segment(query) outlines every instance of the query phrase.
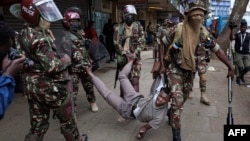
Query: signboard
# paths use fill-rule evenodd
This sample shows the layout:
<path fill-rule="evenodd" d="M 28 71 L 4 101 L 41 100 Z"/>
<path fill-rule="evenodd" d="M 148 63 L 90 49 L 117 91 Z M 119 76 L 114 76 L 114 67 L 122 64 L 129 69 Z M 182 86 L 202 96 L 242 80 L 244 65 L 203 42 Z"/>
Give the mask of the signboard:
<path fill-rule="evenodd" d="M 101 11 L 107 13 L 112 13 L 112 1 L 108 0 L 98 0 L 100 1 L 96 1 L 95 4 L 95 9 L 99 11 Z"/>
<path fill-rule="evenodd" d="M 144 7 L 142 8 L 146 7 L 147 3 L 147 0 L 118 0 L 118 5 L 119 7 L 123 7 L 125 5 L 131 4 L 135 6 L 136 7 Z"/>

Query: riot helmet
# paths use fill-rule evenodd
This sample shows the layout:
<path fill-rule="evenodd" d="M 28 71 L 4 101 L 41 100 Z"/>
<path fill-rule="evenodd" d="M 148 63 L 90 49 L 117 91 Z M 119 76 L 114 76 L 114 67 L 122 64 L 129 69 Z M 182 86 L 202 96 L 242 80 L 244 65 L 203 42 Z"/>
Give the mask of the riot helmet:
<path fill-rule="evenodd" d="M 39 21 L 40 16 L 41 17 L 45 20 L 49 22 L 54 22 L 62 19 L 62 16 L 59 10 L 55 4 L 53 0 L 22 0 L 21 5 L 21 17 L 27 22 L 32 25 L 38 25 Z"/>
<path fill-rule="evenodd" d="M 63 26 L 66 30 L 73 29 L 79 29 L 81 24 L 80 19 L 81 14 L 81 10 L 79 8 L 75 7 L 72 7 L 68 8 L 65 12 L 63 16 L 63 20 L 62 22 Z"/>
<path fill-rule="evenodd" d="M 135 20 L 135 15 L 137 15 L 137 13 L 134 5 L 125 5 L 122 10 L 123 12 L 123 20 L 129 27 Z"/>

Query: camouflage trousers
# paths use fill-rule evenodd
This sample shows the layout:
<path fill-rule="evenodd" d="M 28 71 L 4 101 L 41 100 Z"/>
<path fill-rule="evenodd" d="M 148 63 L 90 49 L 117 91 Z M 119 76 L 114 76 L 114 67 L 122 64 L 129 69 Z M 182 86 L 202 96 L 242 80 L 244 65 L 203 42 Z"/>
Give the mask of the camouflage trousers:
<path fill-rule="evenodd" d="M 75 107 L 74 111 L 76 112 L 76 108 L 77 104 L 76 106 L 77 97 L 79 89 L 79 83 L 81 79 L 81 82 L 86 93 L 86 96 L 89 103 L 94 103 L 96 100 L 96 98 L 94 94 L 94 86 L 91 78 L 87 73 L 87 72 L 83 71 L 85 72 L 78 73 L 74 73 L 72 74 L 73 84 L 73 99 Z"/>
<path fill-rule="evenodd" d="M 137 61 L 134 61 L 133 65 L 132 66 L 131 70 L 128 76 L 129 80 L 132 80 L 134 78 L 140 78 L 141 72 L 141 62 Z"/>
<path fill-rule="evenodd" d="M 174 128 L 181 128 L 181 115 L 183 108 L 183 106 L 185 102 L 189 95 L 189 93 L 192 89 L 193 85 L 193 72 L 191 71 L 184 70 L 175 65 L 172 64 L 167 70 L 166 73 L 166 86 L 168 86 L 169 87 L 171 91 L 170 94 L 171 99 L 170 118 L 170 123 L 173 129 Z"/>
<path fill-rule="evenodd" d="M 38 88 L 39 83 L 26 83 L 25 95 L 27 96 L 28 100 L 30 117 L 30 121 L 31 127 L 29 133 L 25 136 L 25 141 L 42 141 L 45 134 L 49 127 L 50 110 L 53 110 L 57 119 L 59 119 L 61 131 L 67 141 L 76 141 L 80 140 L 79 130 L 78 130 L 77 126 L 73 117 L 73 106 L 72 95 L 67 89 L 67 82 L 61 82 L 57 83 L 44 83 L 43 87 Z"/>
<path fill-rule="evenodd" d="M 205 92 L 206 90 L 206 73 L 199 73 L 198 71 L 199 79 L 200 92 Z M 194 78 L 195 76 L 196 72 L 195 74 L 194 72 Z"/>
<path fill-rule="evenodd" d="M 199 80 L 200 90 L 201 92 L 205 92 L 206 90 L 206 78 L 207 66 L 207 62 L 205 60 L 201 60 L 203 61 L 200 61 L 200 63 L 197 63 L 196 66 L 197 66 L 196 68 L 199 76 Z M 196 74 L 195 72 L 193 76 L 195 77 L 195 73 Z"/>

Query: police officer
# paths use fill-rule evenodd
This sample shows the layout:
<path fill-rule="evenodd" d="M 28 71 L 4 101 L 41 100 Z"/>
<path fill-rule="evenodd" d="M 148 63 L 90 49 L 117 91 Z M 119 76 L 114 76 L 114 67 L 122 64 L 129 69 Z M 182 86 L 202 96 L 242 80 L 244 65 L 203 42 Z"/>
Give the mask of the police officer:
<path fill-rule="evenodd" d="M 129 75 L 129 79 L 134 87 L 135 91 L 139 92 L 139 81 L 141 70 L 141 64 L 140 59 L 141 61 L 140 53 L 145 41 L 143 29 L 140 23 L 135 21 L 135 17 L 137 14 L 136 10 L 134 6 L 135 5 L 125 5 L 122 10 L 122 18 L 123 22 L 116 25 L 115 24 L 114 31 L 114 45 L 116 49 L 117 55 L 117 64 L 120 69 L 126 64 L 126 57 L 123 56 L 128 53 L 133 53 L 135 52 L 137 57 L 133 64 L 132 69 Z"/>
<path fill-rule="evenodd" d="M 79 86 L 79 79 L 80 79 L 84 89 L 86 93 L 87 99 L 89 101 L 91 109 L 93 112 L 97 112 L 98 108 L 95 102 L 96 98 L 94 94 L 94 89 L 92 81 L 88 74 L 86 72 L 83 68 L 84 65 L 88 65 L 91 64 L 91 61 L 85 45 L 84 31 L 81 28 L 81 22 L 80 18 L 81 14 L 81 10 L 79 8 L 75 7 L 70 7 L 65 11 L 63 19 L 63 27 L 65 28 L 66 32 L 64 37 L 63 38 L 62 43 L 63 47 L 67 47 L 66 48 L 65 50 L 70 50 L 69 52 L 72 59 L 72 65 L 71 74 L 73 78 L 73 89 L 75 105 L 76 107 L 76 100 L 78 92 Z M 75 111 L 76 113 L 76 108 Z"/>
<path fill-rule="evenodd" d="M 157 33 L 157 40 L 159 47 L 159 60 L 161 64 L 160 73 L 161 71 L 161 73 L 165 71 L 164 60 L 163 62 L 164 55 L 164 51 L 165 45 L 169 44 L 170 41 L 171 43 L 169 36 L 172 31 L 173 33 L 174 27 L 175 29 L 174 25 L 170 19 L 165 19 L 162 25 L 162 26 L 159 27 Z"/>
<path fill-rule="evenodd" d="M 173 141 L 181 141 L 181 115 L 183 108 L 184 103 L 188 97 L 188 95 L 191 90 L 193 86 L 193 73 L 197 71 L 196 59 L 198 59 L 201 57 L 199 51 L 205 48 L 210 50 L 215 53 L 218 58 L 228 67 L 228 74 L 232 79 L 234 76 L 234 69 L 233 65 L 229 62 L 227 57 L 223 51 L 220 47 L 215 41 L 207 30 L 202 24 L 204 17 L 207 12 L 203 2 L 199 0 L 200 1 L 190 3 L 189 8 L 185 13 L 185 17 L 183 22 L 177 24 L 175 31 L 170 35 L 171 42 L 165 46 L 165 51 L 166 50 L 164 59 L 166 68 L 166 86 L 170 88 L 170 96 L 172 100 L 169 117 L 172 128 L 173 137 Z"/>
<path fill-rule="evenodd" d="M 27 24 L 25 28 L 21 30 L 19 39 L 20 47 L 27 57 L 34 61 L 33 67 L 27 72 L 22 75 L 25 77 L 25 84 L 24 93 L 28 100 L 31 126 L 29 132 L 25 137 L 24 141 L 42 141 L 45 134 L 49 127 L 50 110 L 53 110 L 60 122 L 61 131 L 66 141 L 80 141 L 87 140 L 87 135 L 80 136 L 80 134 L 72 114 L 73 104 L 71 95 L 72 91 L 72 86 L 70 83 L 71 78 L 68 73 L 68 66 L 71 65 L 71 60 L 69 56 L 65 54 L 60 57 L 56 52 L 56 47 L 54 43 L 55 38 L 49 28 L 51 23 L 62 19 L 62 16 L 53 0 L 22 0 L 21 4 L 15 4 L 13 9 L 17 11 L 15 16 L 22 18 Z"/>

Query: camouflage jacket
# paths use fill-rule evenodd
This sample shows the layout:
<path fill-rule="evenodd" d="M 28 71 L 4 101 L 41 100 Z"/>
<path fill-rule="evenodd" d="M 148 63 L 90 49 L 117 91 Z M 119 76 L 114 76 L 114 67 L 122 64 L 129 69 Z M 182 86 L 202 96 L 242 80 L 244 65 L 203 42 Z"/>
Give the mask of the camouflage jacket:
<path fill-rule="evenodd" d="M 138 58 L 140 58 L 140 54 L 141 50 L 143 47 L 145 43 L 145 38 L 143 28 L 139 22 L 133 22 L 131 26 L 132 26 L 132 35 L 128 37 L 126 37 L 126 34 L 125 23 L 121 23 L 114 26 L 114 43 L 116 50 L 117 54 L 125 54 L 128 52 L 134 52 L 136 53 Z M 125 51 L 123 46 L 127 38 L 130 38 L 129 46 L 129 50 Z"/>
<path fill-rule="evenodd" d="M 156 35 L 158 45 L 159 44 L 163 43 L 164 44 L 169 44 L 170 42 L 170 33 L 172 33 L 174 31 L 175 27 L 175 26 L 167 28 L 164 26 L 160 26 L 158 29 Z"/>
<path fill-rule="evenodd" d="M 60 45 L 59 49 L 60 51 L 70 55 L 72 60 L 71 71 L 74 72 L 83 72 L 84 70 L 83 66 L 85 65 L 89 65 L 90 63 L 90 58 L 88 54 L 87 50 L 85 46 L 85 39 L 83 36 L 84 32 L 83 30 L 73 31 L 75 30 L 71 30 L 69 31 L 65 31 L 65 33 L 62 39 L 61 45 Z"/>
<path fill-rule="evenodd" d="M 173 32 L 170 33 L 169 40 L 172 41 L 165 45 L 165 58 L 168 58 L 170 55 L 172 59 L 171 59 L 173 63 L 175 63 L 179 65 L 182 63 L 185 58 L 183 58 L 183 47 L 184 49 L 183 42 L 182 29 L 183 23 L 179 23 L 173 31 Z M 210 50 L 213 52 L 215 52 L 220 48 L 218 44 L 215 42 L 213 37 L 204 26 L 201 27 L 200 38 L 199 42 L 197 45 L 194 54 L 195 64 L 207 64 L 206 61 L 206 51 Z M 176 52 L 170 51 L 174 43 L 177 43 L 179 46 L 179 51 L 174 51 Z M 210 47 L 204 47 L 207 45 L 206 42 L 209 38 L 210 42 L 211 42 Z M 197 65 L 196 68 L 197 70 Z"/>
<path fill-rule="evenodd" d="M 65 71 L 67 75 L 67 69 L 69 65 L 69 64 L 64 63 L 56 52 L 56 47 L 54 43 L 52 32 L 49 30 L 42 30 L 36 29 L 26 26 L 25 28 L 21 30 L 17 40 L 18 45 L 17 45 L 26 56 L 27 58 L 31 59 L 34 63 L 33 67 L 27 72 L 26 71 L 26 76 L 28 76 L 29 77 L 25 79 L 28 81 L 36 83 L 42 82 L 46 83 L 47 82 L 52 82 L 65 81 L 69 80 L 69 76 L 65 77 Z M 32 77 L 34 76 L 41 76 L 39 77 Z"/>

